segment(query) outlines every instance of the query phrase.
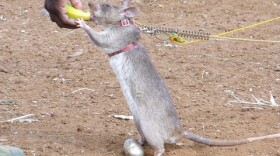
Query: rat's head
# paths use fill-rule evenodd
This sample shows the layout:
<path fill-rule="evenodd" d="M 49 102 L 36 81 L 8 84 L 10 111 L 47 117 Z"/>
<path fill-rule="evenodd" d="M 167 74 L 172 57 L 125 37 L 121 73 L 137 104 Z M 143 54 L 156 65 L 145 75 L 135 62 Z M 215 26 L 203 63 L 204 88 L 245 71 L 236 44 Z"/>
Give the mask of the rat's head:
<path fill-rule="evenodd" d="M 139 13 L 138 8 L 134 7 L 129 7 L 130 1 L 132 0 L 123 0 L 120 6 L 113 5 L 108 3 L 95 3 L 89 2 L 89 4 L 88 5 L 91 11 L 91 20 L 95 21 L 95 23 L 101 25 L 114 24 L 121 20 L 126 18 L 129 19 L 130 19 L 134 17 Z"/>

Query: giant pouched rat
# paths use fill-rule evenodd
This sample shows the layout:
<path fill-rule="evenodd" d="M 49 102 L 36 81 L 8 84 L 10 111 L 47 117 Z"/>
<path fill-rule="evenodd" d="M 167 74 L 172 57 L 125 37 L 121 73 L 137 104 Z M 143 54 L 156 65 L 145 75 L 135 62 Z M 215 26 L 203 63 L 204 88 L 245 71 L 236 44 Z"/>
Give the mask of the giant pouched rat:
<path fill-rule="evenodd" d="M 120 6 L 113 5 L 108 3 L 95 3 L 89 2 L 89 7 L 91 11 L 91 19 L 97 24 L 105 26 L 104 31 L 98 32 L 92 29 L 82 20 L 77 20 L 78 26 L 79 27 L 84 29 L 95 44 L 103 49 L 110 57 L 110 64 L 114 71 L 120 83 L 123 92 L 133 116 L 136 127 L 141 136 L 140 143 L 143 144 L 146 140 L 154 149 L 154 156 L 162 156 L 164 152 L 164 143 L 174 143 L 183 135 L 189 139 L 200 143 L 212 146 L 231 146 L 269 138 L 273 138 L 280 137 L 280 133 L 264 136 L 231 141 L 227 140 L 219 140 L 207 139 L 183 129 L 180 124 L 179 118 L 165 83 L 156 70 L 151 61 L 144 46 L 139 43 L 140 37 L 140 32 L 137 26 L 134 26 L 133 19 L 139 12 L 136 7 L 129 7 L 130 0 L 123 0 Z"/>

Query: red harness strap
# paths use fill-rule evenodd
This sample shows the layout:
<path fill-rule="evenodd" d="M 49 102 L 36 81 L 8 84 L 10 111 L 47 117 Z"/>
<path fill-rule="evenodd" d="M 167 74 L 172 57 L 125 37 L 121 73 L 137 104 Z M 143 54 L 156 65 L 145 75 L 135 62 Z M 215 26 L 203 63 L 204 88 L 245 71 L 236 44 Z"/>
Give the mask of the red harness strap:
<path fill-rule="evenodd" d="M 136 47 L 137 45 L 137 43 L 134 43 L 130 44 L 118 51 L 108 54 L 110 56 L 108 57 L 112 57 L 121 53 L 126 52 Z"/>

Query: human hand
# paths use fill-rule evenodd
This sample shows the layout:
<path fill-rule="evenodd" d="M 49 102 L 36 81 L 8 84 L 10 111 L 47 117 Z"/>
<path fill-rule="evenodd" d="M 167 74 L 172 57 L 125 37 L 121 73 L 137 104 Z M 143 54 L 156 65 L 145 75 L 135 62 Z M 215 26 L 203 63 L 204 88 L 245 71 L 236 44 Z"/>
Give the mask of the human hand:
<path fill-rule="evenodd" d="M 56 23 L 59 27 L 63 28 L 67 28 L 72 29 L 78 28 L 76 23 L 75 20 L 71 19 L 67 16 L 65 7 L 68 1 L 69 0 L 45 0 L 45 9 L 49 12 L 51 20 Z M 82 9 L 82 4 L 80 0 L 70 0 L 70 2 L 72 5 L 74 7 L 78 9 Z"/>

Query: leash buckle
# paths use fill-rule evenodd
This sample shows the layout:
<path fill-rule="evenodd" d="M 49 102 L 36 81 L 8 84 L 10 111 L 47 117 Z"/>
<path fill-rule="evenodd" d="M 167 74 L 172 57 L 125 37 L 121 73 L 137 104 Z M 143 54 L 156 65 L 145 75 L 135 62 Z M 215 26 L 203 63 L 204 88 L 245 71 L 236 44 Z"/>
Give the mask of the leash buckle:
<path fill-rule="evenodd" d="M 121 22 L 121 26 L 125 27 L 130 25 L 130 20 L 126 19 L 123 19 L 119 22 Z"/>

